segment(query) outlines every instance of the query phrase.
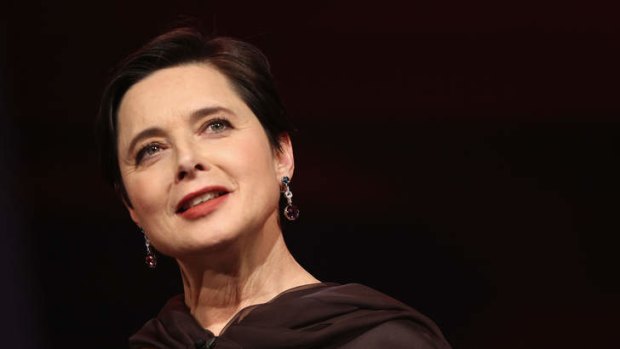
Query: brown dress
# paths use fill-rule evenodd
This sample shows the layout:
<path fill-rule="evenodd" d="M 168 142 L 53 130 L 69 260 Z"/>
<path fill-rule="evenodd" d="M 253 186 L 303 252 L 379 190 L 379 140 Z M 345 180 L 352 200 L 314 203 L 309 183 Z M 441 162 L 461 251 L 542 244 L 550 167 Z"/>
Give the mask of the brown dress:
<path fill-rule="evenodd" d="M 438 328 L 430 319 L 404 304 L 368 287 L 358 284 L 319 283 L 295 288 L 285 291 L 267 303 L 244 308 L 233 318 L 218 337 L 200 326 L 184 303 L 182 295 L 170 299 L 157 317 L 147 322 L 129 341 L 131 349 L 155 348 L 168 349 L 182 348 L 187 349 L 203 348 L 220 349 L 279 349 L 328 348 L 361 349 L 386 348 L 397 349 L 404 348 L 425 349 L 429 348 L 446 349 L 451 348 Z"/>

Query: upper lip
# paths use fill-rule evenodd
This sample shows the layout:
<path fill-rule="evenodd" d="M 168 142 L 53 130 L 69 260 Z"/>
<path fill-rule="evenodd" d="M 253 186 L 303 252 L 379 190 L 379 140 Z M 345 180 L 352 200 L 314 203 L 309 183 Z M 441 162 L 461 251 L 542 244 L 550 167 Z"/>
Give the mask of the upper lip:
<path fill-rule="evenodd" d="M 219 192 L 228 193 L 229 190 L 222 186 L 208 186 L 188 194 L 185 196 L 177 203 L 175 212 L 177 213 L 181 212 L 184 206 L 196 197 L 203 195 L 209 192 Z"/>

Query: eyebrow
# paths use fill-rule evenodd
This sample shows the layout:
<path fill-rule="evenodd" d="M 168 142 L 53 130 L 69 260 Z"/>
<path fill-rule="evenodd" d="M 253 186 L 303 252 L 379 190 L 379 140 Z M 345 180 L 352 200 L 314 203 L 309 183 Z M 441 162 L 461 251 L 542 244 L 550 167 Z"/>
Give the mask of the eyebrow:
<path fill-rule="evenodd" d="M 131 156 L 133 153 L 137 143 L 146 138 L 165 135 L 165 131 L 158 127 L 151 127 L 153 128 L 148 128 L 138 133 L 131 141 L 128 148 L 128 154 Z M 190 123 L 194 123 L 199 120 L 207 116 L 215 114 L 220 112 L 224 112 L 228 114 L 234 114 L 228 109 L 223 107 L 217 106 L 212 107 L 206 107 L 193 111 L 190 115 Z"/>
<path fill-rule="evenodd" d="M 215 106 L 211 107 L 207 107 L 201 108 L 191 113 L 190 118 L 190 122 L 193 123 L 204 117 L 222 112 L 229 114 L 233 114 L 232 111 L 226 108 L 219 106 Z"/>

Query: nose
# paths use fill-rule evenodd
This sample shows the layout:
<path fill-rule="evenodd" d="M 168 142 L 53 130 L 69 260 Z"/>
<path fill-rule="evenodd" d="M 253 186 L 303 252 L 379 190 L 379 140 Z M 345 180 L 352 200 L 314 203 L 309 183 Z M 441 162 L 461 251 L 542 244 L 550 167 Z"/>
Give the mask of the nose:
<path fill-rule="evenodd" d="M 188 179 L 195 178 L 197 171 L 205 171 L 207 168 L 203 161 L 199 160 L 199 156 L 190 147 L 178 152 L 178 167 L 176 173 L 176 178 L 177 182 Z"/>

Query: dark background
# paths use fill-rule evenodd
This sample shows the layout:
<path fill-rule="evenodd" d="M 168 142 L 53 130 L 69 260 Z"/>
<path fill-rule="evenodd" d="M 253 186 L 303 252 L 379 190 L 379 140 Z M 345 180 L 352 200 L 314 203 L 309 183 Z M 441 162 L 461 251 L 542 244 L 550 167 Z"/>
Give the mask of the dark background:
<path fill-rule="evenodd" d="M 294 135 L 297 166 L 292 188 L 302 211 L 300 221 L 285 227 L 287 241 L 300 262 L 323 281 L 366 283 L 419 309 L 437 322 L 455 348 L 615 348 L 620 298 L 618 239 L 619 227 L 620 45 L 618 11 L 609 1 L 383 1 L 379 2 L 337 1 L 289 2 L 193 1 L 163 2 L 141 1 L 11 1 L 2 3 L 0 29 L 0 227 L 1 309 L 3 348 L 124 348 L 127 337 L 160 308 L 167 297 L 180 291 L 179 277 L 172 260 L 163 260 L 156 271 L 145 268 L 143 240 L 111 189 L 102 181 L 97 168 L 92 127 L 104 81 L 113 65 L 147 40 L 191 16 L 209 31 L 248 40 L 266 52 L 288 109 L 300 132 Z"/>

